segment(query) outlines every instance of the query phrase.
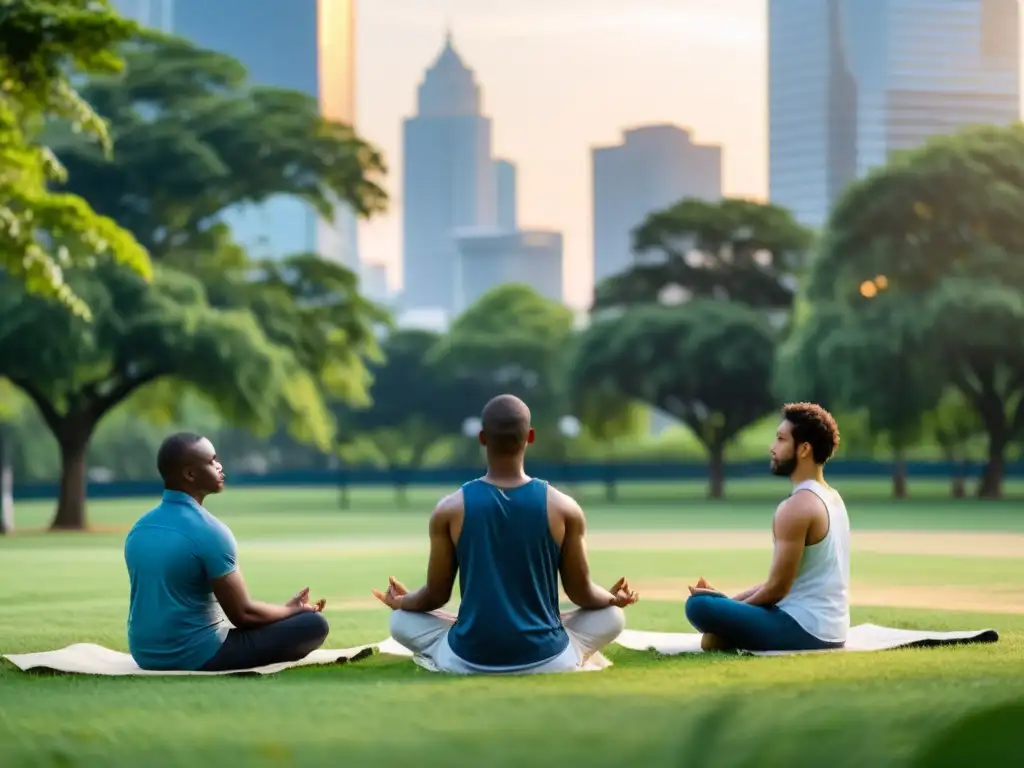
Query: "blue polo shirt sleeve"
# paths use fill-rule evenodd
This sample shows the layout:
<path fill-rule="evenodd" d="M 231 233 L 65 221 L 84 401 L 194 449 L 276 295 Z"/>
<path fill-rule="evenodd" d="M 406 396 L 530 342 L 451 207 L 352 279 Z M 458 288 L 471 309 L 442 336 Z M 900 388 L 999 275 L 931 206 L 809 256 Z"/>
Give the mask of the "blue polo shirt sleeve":
<path fill-rule="evenodd" d="M 208 582 L 224 577 L 237 569 L 237 544 L 229 529 L 219 523 L 208 527 L 197 543 L 197 555 L 204 568 Z"/>

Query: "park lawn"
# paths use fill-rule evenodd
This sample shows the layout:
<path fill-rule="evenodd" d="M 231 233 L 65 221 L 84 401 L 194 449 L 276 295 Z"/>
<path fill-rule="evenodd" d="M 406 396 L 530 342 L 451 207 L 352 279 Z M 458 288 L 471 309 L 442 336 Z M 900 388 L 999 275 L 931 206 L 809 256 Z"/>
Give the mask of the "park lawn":
<path fill-rule="evenodd" d="M 999 644 L 973 647 L 781 658 L 659 657 L 614 647 L 608 652 L 616 666 L 597 674 L 509 679 L 451 679 L 419 670 L 411 662 L 380 656 L 350 665 L 295 670 L 260 679 L 116 679 L 25 674 L 0 661 L 0 765 L 205 765 L 230 759 L 241 765 L 458 766 L 564 765 L 576 757 L 593 766 L 822 766 L 904 766 L 949 726 L 984 707 L 1024 699 L 1024 615 L 857 606 L 853 621 L 933 629 L 995 628 L 1002 634 Z M 324 492 L 246 491 L 218 498 L 218 510 L 237 532 L 247 581 L 260 598 L 282 600 L 306 583 L 329 600 L 330 648 L 378 641 L 387 635 L 387 610 L 374 604 L 368 590 L 393 573 L 414 588 L 423 580 L 424 553 L 387 544 L 424 533 L 424 512 L 383 514 L 371 505 L 345 513 L 329 508 Z M 24 535 L 0 541 L 0 653 L 55 649 L 74 642 L 92 642 L 123 650 L 127 582 L 121 558 L 122 533 L 79 535 Z M 854 579 L 866 584 L 1001 589 L 1024 595 L 1024 573 L 1015 559 L 862 553 L 854 553 Z M 767 552 L 692 548 L 592 551 L 595 575 L 608 581 L 623 573 L 650 583 L 683 585 L 697 574 L 745 581 L 760 577 L 767 564 Z M 695 502 L 691 511 L 626 505 L 595 510 L 595 530 L 706 528 L 720 508 Z M 1003 529 L 1004 509 L 966 502 L 960 514 L 894 506 L 865 513 L 880 527 L 951 528 Z M 628 610 L 632 628 L 688 632 L 680 598 L 663 594 Z M 93 517 L 100 526 L 129 523 L 144 503 L 96 503 Z M 772 506 L 763 503 L 735 513 L 763 523 Z M 301 507 L 290 515 L 273 514 L 289 497 Z"/>

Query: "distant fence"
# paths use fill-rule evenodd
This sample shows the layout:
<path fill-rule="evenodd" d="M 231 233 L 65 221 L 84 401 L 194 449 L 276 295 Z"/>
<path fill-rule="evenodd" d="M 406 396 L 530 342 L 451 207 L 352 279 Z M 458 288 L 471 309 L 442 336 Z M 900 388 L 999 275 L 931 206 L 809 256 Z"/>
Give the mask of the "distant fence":
<path fill-rule="evenodd" d="M 292 471 L 258 475 L 228 475 L 232 487 L 330 487 L 342 489 L 350 487 L 454 486 L 481 475 L 480 466 L 462 466 L 388 470 L 370 467 L 345 467 L 333 470 Z M 694 462 L 570 463 L 536 463 L 527 466 L 528 473 L 558 483 L 589 483 L 613 486 L 621 483 L 658 482 L 707 482 L 707 464 Z M 917 461 L 906 463 L 910 479 L 950 480 L 954 477 L 977 478 L 984 466 L 979 463 L 960 464 L 938 461 Z M 893 462 L 869 460 L 844 460 L 828 464 L 828 476 L 836 478 L 883 479 L 893 476 Z M 94 482 L 88 484 L 89 498 L 123 498 L 152 495 L 161 489 L 158 481 L 130 481 Z M 764 478 L 768 476 L 768 461 L 729 462 L 726 466 L 726 480 Z M 14 497 L 22 500 L 55 498 L 58 488 L 55 482 L 44 483 L 14 484 Z M 1014 462 L 1006 466 L 1006 479 L 1024 479 L 1024 462 Z"/>

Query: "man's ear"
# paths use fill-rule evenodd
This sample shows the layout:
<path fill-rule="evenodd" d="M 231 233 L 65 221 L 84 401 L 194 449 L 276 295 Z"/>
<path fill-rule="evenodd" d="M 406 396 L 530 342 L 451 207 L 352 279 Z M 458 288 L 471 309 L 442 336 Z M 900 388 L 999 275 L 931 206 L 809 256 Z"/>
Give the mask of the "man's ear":
<path fill-rule="evenodd" d="M 807 443 L 800 443 L 797 449 L 797 454 L 798 458 L 805 459 L 809 457 L 811 453 L 811 446 Z"/>
<path fill-rule="evenodd" d="M 485 433 L 481 430 L 478 434 L 478 441 L 481 446 L 486 446 L 486 440 Z"/>
<path fill-rule="evenodd" d="M 533 444 L 535 440 L 535 430 L 531 427 L 528 432 L 527 439 L 527 444 Z"/>

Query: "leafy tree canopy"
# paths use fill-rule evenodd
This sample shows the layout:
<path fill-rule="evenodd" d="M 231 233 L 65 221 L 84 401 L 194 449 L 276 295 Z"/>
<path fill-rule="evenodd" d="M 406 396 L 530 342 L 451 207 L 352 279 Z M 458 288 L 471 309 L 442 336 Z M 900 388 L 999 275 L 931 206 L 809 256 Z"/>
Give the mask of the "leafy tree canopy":
<path fill-rule="evenodd" d="M 685 199 L 668 209 L 651 214 L 633 233 L 635 264 L 625 271 L 598 284 L 595 295 L 595 308 L 656 302 L 672 303 L 675 293 L 679 302 L 694 296 L 736 301 L 767 310 L 788 310 L 793 302 L 797 274 L 803 269 L 813 235 L 796 222 L 788 211 L 777 206 L 740 199 L 727 199 L 719 202 Z"/>
<path fill-rule="evenodd" d="M 67 180 L 67 172 L 44 141 L 43 130 L 58 120 L 101 157 L 109 151 L 110 141 L 104 122 L 72 86 L 72 73 L 112 73 L 122 67 L 116 46 L 133 35 L 138 26 L 112 12 L 106 0 L 21 0 L 0 6 L 0 32 L 4 40 L 0 57 L 0 273 L 19 281 L 32 294 L 53 299 L 82 317 L 89 318 L 89 307 L 72 290 L 63 276 L 66 269 L 87 267 L 102 259 L 112 259 L 148 277 L 150 265 L 145 251 L 131 234 L 74 195 L 54 192 L 49 185 Z"/>
<path fill-rule="evenodd" d="M 599 317 L 584 333 L 570 372 L 574 392 L 592 389 L 647 403 L 675 417 L 688 426 L 709 452 L 712 497 L 720 497 L 724 491 L 724 454 L 728 443 L 746 428 L 771 412 L 776 406 L 771 392 L 776 335 L 763 314 L 742 304 L 698 298 L 677 308 L 649 305 L 634 307 L 620 314 Z"/>
<path fill-rule="evenodd" d="M 1019 256 L 1024 246 L 1024 233 L 1017 220 L 1024 201 L 1024 126 L 982 127 L 935 139 L 916 151 L 905 153 L 850 187 L 831 215 L 820 256 L 811 271 L 808 295 L 817 312 L 834 301 L 862 316 L 883 297 L 902 304 L 902 310 L 887 314 L 886 334 L 895 339 L 915 339 L 902 353 L 933 362 L 929 379 L 954 386 L 974 408 L 985 429 L 989 444 L 986 470 L 978 493 L 983 496 L 1000 496 L 1007 446 L 1024 435 L 1024 354 L 1018 340 L 1024 328 L 1024 265 Z"/>

